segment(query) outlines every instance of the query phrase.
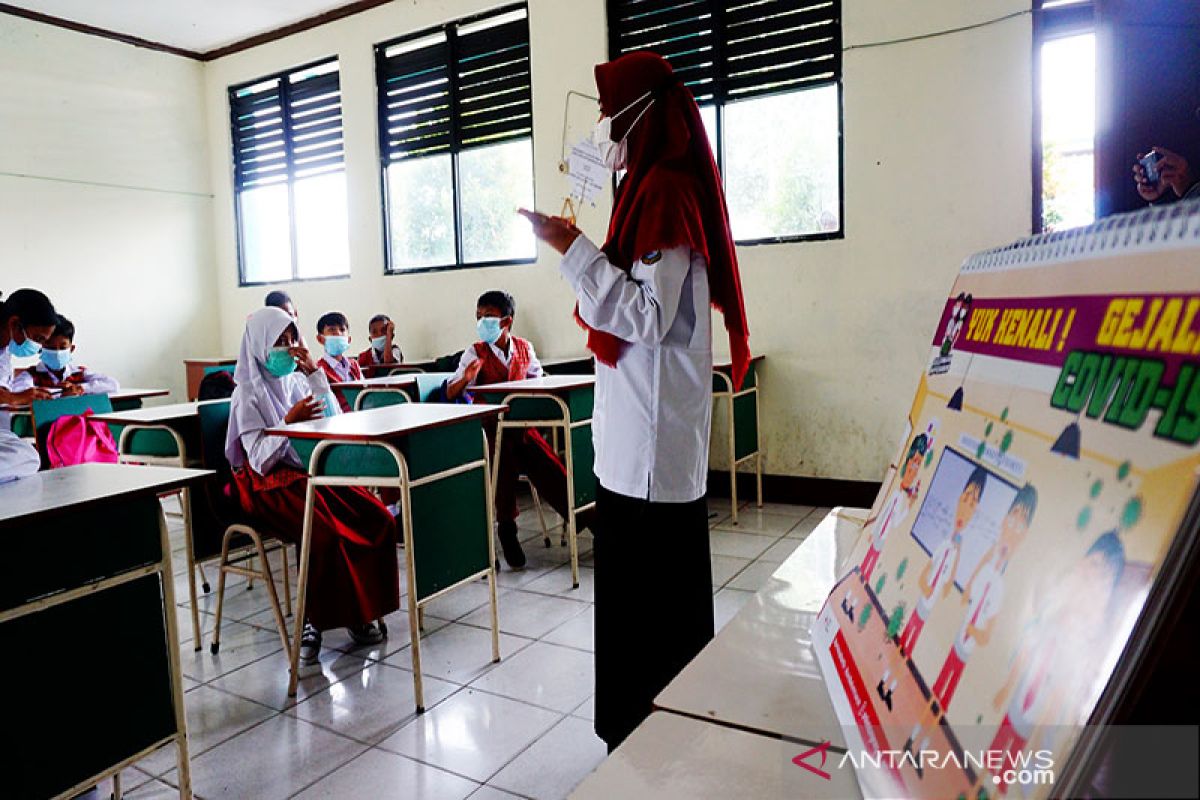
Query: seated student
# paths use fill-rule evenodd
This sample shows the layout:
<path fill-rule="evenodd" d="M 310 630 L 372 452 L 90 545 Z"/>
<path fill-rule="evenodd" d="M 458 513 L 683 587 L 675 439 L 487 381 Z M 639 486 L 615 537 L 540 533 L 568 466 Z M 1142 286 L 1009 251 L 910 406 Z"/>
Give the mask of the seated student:
<path fill-rule="evenodd" d="M 360 353 L 357 358 L 358 364 L 362 367 L 374 366 L 381 364 L 399 364 L 403 362 L 403 354 L 400 347 L 394 342 L 395 328 L 394 322 L 386 314 L 377 314 L 369 321 L 370 347 Z"/>
<path fill-rule="evenodd" d="M 323 315 L 317 322 L 317 341 L 323 345 L 325 354 L 318 363 L 331 384 L 353 380 L 358 380 L 362 378 L 361 368 L 357 362 L 345 356 L 352 340 L 349 334 L 349 325 L 346 316 L 339 312 L 330 312 Z M 348 412 L 352 409 L 341 393 L 337 391 L 336 395 L 343 412 Z"/>
<path fill-rule="evenodd" d="M 254 312 L 248 319 L 235 372 L 237 387 L 232 395 L 226 449 L 243 509 L 286 541 L 298 543 L 303 524 L 307 478 L 300 459 L 287 438 L 265 434 L 272 427 L 321 417 L 321 404 L 310 395 L 307 380 L 295 370 L 310 374 L 318 368 L 306 350 L 297 346 L 298 332 L 291 318 L 280 309 L 269 307 Z M 385 634 L 373 623 L 399 607 L 399 584 L 396 551 L 397 530 L 392 514 L 367 490 L 360 487 L 322 487 L 317 490 L 313 522 L 307 609 L 300 658 L 311 664 L 319 654 L 322 630 L 346 626 L 353 640 L 361 646 L 380 642 Z"/>
<path fill-rule="evenodd" d="M 43 293 L 30 289 L 21 289 L 6 298 L 0 294 L 0 404 L 26 405 L 36 399 L 45 399 L 51 395 L 44 389 L 34 386 L 18 392 L 12 390 L 12 357 L 28 357 L 38 354 L 42 343 L 49 339 L 57 322 L 58 316 L 50 300 Z M 35 448 L 12 433 L 10 419 L 8 413 L 0 413 L 0 483 L 32 475 L 39 470 L 40 459 Z"/>
<path fill-rule="evenodd" d="M 448 401 L 458 400 L 471 387 L 539 377 L 544 373 L 530 342 L 511 333 L 515 315 L 515 299 L 505 291 L 494 290 L 483 293 L 476 302 L 477 331 L 481 340 L 463 351 L 456 374 L 447 381 L 445 391 Z M 526 558 L 517 537 L 516 518 L 518 514 L 516 492 L 520 474 L 525 474 L 538 492 L 561 517 L 566 518 L 567 506 L 566 470 L 561 461 L 537 431 L 530 429 L 523 432 L 509 429 L 503 437 L 495 499 L 499 538 L 506 562 L 513 570 L 525 566 Z"/>
<path fill-rule="evenodd" d="M 61 388 L 63 397 L 85 394 L 110 394 L 119 390 L 119 382 L 113 378 L 72 363 L 76 330 L 72 322 L 60 315 L 54 331 L 41 350 L 39 363 L 18 373 L 13 379 L 13 391 L 19 391 L 35 386 L 48 389 Z"/>

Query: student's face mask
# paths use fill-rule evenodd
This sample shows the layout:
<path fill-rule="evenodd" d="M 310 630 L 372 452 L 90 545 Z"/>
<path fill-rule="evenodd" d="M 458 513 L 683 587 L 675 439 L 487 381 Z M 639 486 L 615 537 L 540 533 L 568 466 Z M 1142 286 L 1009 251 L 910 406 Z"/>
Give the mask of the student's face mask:
<path fill-rule="evenodd" d="M 387 343 L 387 337 L 386 336 L 375 337 L 371 339 L 371 347 L 377 352 L 382 353 Z"/>
<path fill-rule="evenodd" d="M 325 336 L 324 345 L 325 352 L 332 357 L 337 358 L 343 355 L 349 349 L 349 341 L 347 336 L 334 335 L 330 336 Z"/>
<path fill-rule="evenodd" d="M 593 141 L 600 153 L 606 166 L 614 172 L 626 169 L 628 161 L 628 136 L 638 122 L 653 104 L 653 100 L 645 106 L 635 119 L 620 142 L 613 142 L 611 138 L 611 126 L 613 121 L 635 106 L 650 94 L 648 91 L 611 117 L 604 117 L 597 123 L 593 135 Z"/>
<path fill-rule="evenodd" d="M 53 350 L 43 348 L 40 353 L 40 357 L 42 362 L 48 369 L 56 371 L 64 370 L 70 365 L 71 357 L 71 349 Z"/>
<path fill-rule="evenodd" d="M 295 358 L 288 352 L 288 348 L 280 347 L 273 348 L 269 353 L 265 362 L 265 367 L 269 373 L 278 378 L 283 377 L 295 371 L 296 367 Z"/>
<path fill-rule="evenodd" d="M 38 355 L 42 348 L 40 344 L 29 338 L 24 327 L 19 325 L 23 342 L 17 343 L 15 334 L 8 344 L 7 348 L 10 354 L 16 357 L 29 357 Z"/>
<path fill-rule="evenodd" d="M 483 317 L 477 320 L 477 331 L 479 336 L 482 341 L 488 344 L 494 344 L 500 337 L 503 331 L 501 324 L 501 319 L 497 317 Z"/>

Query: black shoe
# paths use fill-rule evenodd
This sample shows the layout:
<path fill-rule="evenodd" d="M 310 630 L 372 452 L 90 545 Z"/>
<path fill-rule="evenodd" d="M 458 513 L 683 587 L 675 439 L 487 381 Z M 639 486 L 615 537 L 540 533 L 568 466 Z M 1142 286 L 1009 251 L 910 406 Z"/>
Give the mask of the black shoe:
<path fill-rule="evenodd" d="M 510 569 L 521 570 L 526 564 L 526 558 L 517 536 L 517 526 L 515 520 L 499 521 L 498 528 L 498 534 L 504 558 Z"/>

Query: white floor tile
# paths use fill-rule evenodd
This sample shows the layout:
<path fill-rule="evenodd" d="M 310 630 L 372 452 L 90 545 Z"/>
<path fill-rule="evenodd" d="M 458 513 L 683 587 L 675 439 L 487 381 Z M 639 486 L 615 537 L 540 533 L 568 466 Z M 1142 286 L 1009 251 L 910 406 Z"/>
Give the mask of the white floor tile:
<path fill-rule="evenodd" d="M 233 737 L 273 716 L 278 712 L 258 704 L 217 690 L 208 686 L 202 686 L 185 694 L 184 703 L 187 720 L 189 754 L 193 759 L 224 741 Z M 169 771 L 177 766 L 175 748 L 164 748 L 138 763 L 140 768 L 154 775 L 160 775 Z"/>
<path fill-rule="evenodd" d="M 499 601 L 499 624 L 502 632 L 530 638 L 539 638 L 569 619 L 583 612 L 588 604 L 576 600 L 518 591 L 505 594 Z M 476 611 L 462 619 L 463 623 L 484 627 L 490 625 L 490 616 L 487 608 Z"/>
<path fill-rule="evenodd" d="M 785 537 L 777 542 L 773 545 L 759 557 L 759 561 L 769 562 L 779 564 L 786 560 L 800 544 L 801 540 Z"/>
<path fill-rule="evenodd" d="M 372 663 L 364 670 L 358 672 L 297 704 L 289 713 L 299 718 L 368 744 L 374 744 L 390 735 L 416 717 L 413 674 L 409 671 L 383 663 Z M 425 708 L 430 709 L 457 691 L 460 686 L 426 675 L 422 678 Z"/>
<path fill-rule="evenodd" d="M 799 523 L 786 534 L 787 537 L 793 539 L 804 539 L 820 524 L 831 509 L 825 508 L 819 508 L 814 510 L 811 514 Z"/>
<path fill-rule="evenodd" d="M 777 538 L 783 535 L 806 517 L 808 513 L 807 508 L 803 513 L 793 514 L 782 514 L 768 513 L 752 507 L 740 509 L 737 524 L 733 523 L 732 519 L 724 521 L 716 527 L 721 530 L 730 530 L 763 535 L 769 535 Z"/>
<path fill-rule="evenodd" d="M 574 709 L 593 692 L 594 678 L 594 658 L 591 653 L 536 641 L 472 683 L 471 687 L 565 713 Z"/>
<path fill-rule="evenodd" d="M 282 653 L 282 643 L 276 632 L 230 621 L 222 623 L 220 650 L 217 655 L 212 655 L 209 648 L 212 636 L 206 636 L 203 649 L 197 653 L 189 645 L 181 648 L 182 672 L 187 676 L 200 682 L 205 683 L 274 653 Z"/>
<path fill-rule="evenodd" d="M 565 797 L 604 760 L 608 751 L 603 741 L 596 737 L 590 722 L 568 716 L 535 742 L 489 781 L 493 785 L 536 800 L 559 800 Z"/>
<path fill-rule="evenodd" d="M 711 559 L 712 565 L 712 583 L 714 587 L 722 587 L 739 572 L 751 563 L 750 559 L 719 555 L 713 555 Z"/>
<path fill-rule="evenodd" d="M 372 663 L 359 656 L 347 654 L 333 649 L 323 648 L 317 664 L 300 667 L 296 698 L 287 697 L 289 659 L 283 651 L 233 672 L 227 673 L 212 683 L 218 688 L 278 710 L 284 710 L 340 681 L 360 672 Z"/>
<path fill-rule="evenodd" d="M 519 796 L 508 793 L 489 785 L 483 785 L 474 794 L 470 795 L 469 800 L 522 800 Z"/>
<path fill-rule="evenodd" d="M 778 537 L 767 536 L 737 531 L 730 531 L 722 529 L 715 529 L 710 532 L 710 546 L 712 555 L 718 555 L 749 559 L 755 559 L 776 541 Z"/>
<path fill-rule="evenodd" d="M 253 798 L 257 800 L 283 800 L 328 774 L 364 751 L 365 746 L 287 715 L 279 715 L 192 760 L 191 769 L 193 790 L 200 798 Z M 175 772 L 163 776 L 168 783 L 176 781 Z"/>
<path fill-rule="evenodd" d="M 754 592 L 726 588 L 721 590 L 714 595 L 714 606 L 715 626 L 717 631 L 724 627 L 748 600 L 753 597 Z"/>
<path fill-rule="evenodd" d="M 465 685 L 493 668 L 490 630 L 453 622 L 426 637 L 422 637 L 421 646 L 422 674 L 459 684 Z M 501 659 L 510 657 L 531 643 L 528 639 L 515 637 L 501 633 L 500 638 Z M 411 670 L 411 651 L 407 648 L 386 658 L 384 663 Z"/>
<path fill-rule="evenodd" d="M 425 613 L 444 620 L 451 621 L 457 620 L 477 609 L 486 608 L 490 598 L 489 586 L 486 580 L 480 580 L 460 587 L 446 595 L 435 599 L 425 606 Z M 505 590 L 498 586 L 497 594 L 502 595 Z"/>
<path fill-rule="evenodd" d="M 727 584 L 727 588 L 732 589 L 756 592 L 764 586 L 780 565 L 776 563 L 761 561 L 756 561 L 748 566 Z"/>
<path fill-rule="evenodd" d="M 593 694 L 582 704 L 571 712 L 572 716 L 582 718 L 594 722 L 595 716 L 595 698 Z"/>
<path fill-rule="evenodd" d="M 404 798 L 404 800 L 462 800 L 480 788 L 480 784 L 400 755 L 379 750 L 370 750 L 319 781 L 296 796 L 298 800 L 340 800 L 347 798 Z"/>
<path fill-rule="evenodd" d="M 579 568 L 579 588 L 573 588 L 570 564 L 566 564 L 548 572 L 522 587 L 525 591 L 556 595 L 589 603 L 594 602 L 594 568 L 584 566 L 582 559 Z"/>
<path fill-rule="evenodd" d="M 380 747 L 484 782 L 557 722 L 561 715 L 509 699 L 466 689 L 420 717 L 381 743 Z"/>
<path fill-rule="evenodd" d="M 590 652 L 594 651 L 594 606 L 589 606 L 585 612 L 568 620 L 545 636 L 541 640 L 554 644 L 562 645 Z"/>
<path fill-rule="evenodd" d="M 124 782 L 122 786 L 122 796 L 131 800 L 176 800 L 179 796 L 178 788 L 155 779 L 140 784 L 131 790 Z M 99 794 L 99 798 L 107 798 L 111 796 L 111 790 L 102 790 Z"/>

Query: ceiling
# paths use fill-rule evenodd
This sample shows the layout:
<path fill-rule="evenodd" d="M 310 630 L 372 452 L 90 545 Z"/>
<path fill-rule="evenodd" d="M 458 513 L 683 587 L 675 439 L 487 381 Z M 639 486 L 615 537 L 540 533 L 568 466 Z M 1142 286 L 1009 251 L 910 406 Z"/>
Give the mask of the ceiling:
<path fill-rule="evenodd" d="M 342 7 L 360 4 L 348 0 L 7 0 L 7 4 L 34 12 L 198 53 L 208 52 Z"/>

